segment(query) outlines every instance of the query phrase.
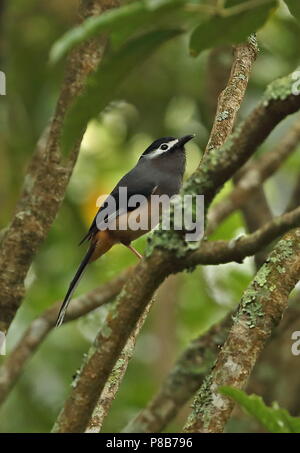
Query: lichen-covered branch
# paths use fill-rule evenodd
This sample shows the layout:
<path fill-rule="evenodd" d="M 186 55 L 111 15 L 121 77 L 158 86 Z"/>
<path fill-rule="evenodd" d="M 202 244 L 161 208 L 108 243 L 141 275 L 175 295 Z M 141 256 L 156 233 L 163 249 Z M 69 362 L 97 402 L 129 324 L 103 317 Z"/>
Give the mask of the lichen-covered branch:
<path fill-rule="evenodd" d="M 263 349 L 275 326 L 279 323 L 284 312 L 287 307 L 288 298 L 290 293 L 300 278 L 300 231 L 298 227 L 280 240 L 266 262 L 261 268 L 248 288 L 244 293 L 239 306 L 231 329 L 211 373 L 205 380 L 193 404 L 193 410 L 184 429 L 185 432 L 223 432 L 227 422 L 231 415 L 234 405 L 233 401 L 218 392 L 219 387 L 224 385 L 239 388 L 244 388 L 260 353 Z"/>
<path fill-rule="evenodd" d="M 233 128 L 239 110 L 245 94 L 252 67 L 257 55 L 258 49 L 255 36 L 251 36 L 247 43 L 243 43 L 238 45 L 233 48 L 234 54 L 233 62 L 230 75 L 226 86 L 219 96 L 214 122 L 206 149 L 204 153 L 209 153 L 211 149 L 217 148 L 223 145 L 225 141 L 229 136 Z"/>
<path fill-rule="evenodd" d="M 167 376 L 158 392 L 150 401 L 145 408 L 140 411 L 127 425 L 122 431 L 127 433 L 160 432 L 175 418 L 182 408 L 196 392 L 202 383 L 205 376 L 209 373 L 224 342 L 228 333 L 228 330 L 232 323 L 232 313 L 230 312 L 223 321 L 213 326 L 205 333 L 201 335 L 190 343 L 176 362 Z M 296 319 L 295 313 L 299 314 L 299 309 L 295 310 L 288 315 L 288 319 L 284 318 L 284 325 L 280 324 L 279 328 L 281 334 L 283 329 L 286 329 L 291 321 Z M 291 300 L 291 305 L 295 307 L 299 301 L 299 295 L 295 301 Z M 275 340 L 279 334 L 275 332 Z"/>
<path fill-rule="evenodd" d="M 115 365 L 106 383 L 94 410 L 93 414 L 87 426 L 86 433 L 97 433 L 101 431 L 104 420 L 108 413 L 112 403 L 120 386 L 127 369 L 129 362 L 133 355 L 137 338 L 143 326 L 154 300 L 152 298 L 135 327 L 133 332 L 130 336 Z"/>
<path fill-rule="evenodd" d="M 232 47 L 229 45 L 225 46 L 221 46 L 210 50 L 207 60 L 207 67 L 205 73 L 205 86 L 206 88 L 204 93 L 205 109 L 204 115 L 208 117 L 208 121 L 213 121 L 217 109 L 218 99 L 228 80 L 231 69 L 230 64 L 230 57 L 232 53 Z"/>
<path fill-rule="evenodd" d="M 61 301 L 59 301 L 32 322 L 26 330 L 18 343 L 8 356 L 0 368 L 0 406 L 6 398 L 21 374 L 27 361 L 30 359 L 54 326 L 56 321 L 58 312 L 61 305 Z M 65 322 L 76 319 L 105 304 L 111 301 L 117 296 L 128 277 L 132 269 L 128 269 L 109 282 L 80 297 L 73 300 L 66 315 Z"/>
<path fill-rule="evenodd" d="M 225 339 L 227 328 L 230 324 L 231 318 L 229 315 L 222 322 L 211 327 L 206 333 L 201 335 L 190 343 L 179 358 L 164 381 L 158 392 L 147 405 L 122 431 L 128 433 L 161 432 L 171 420 L 175 418 L 178 413 L 181 409 L 194 394 L 201 384 L 203 379 L 212 367 L 218 352 Z"/>
<path fill-rule="evenodd" d="M 65 76 L 53 118 L 49 127 L 33 157 L 26 175 L 22 194 L 13 218 L 1 243 L 0 254 L 0 291 L 1 295 L 0 306 L 0 330 L 6 332 L 21 302 L 24 292 L 24 280 L 34 257 L 40 245 L 46 237 L 53 222 L 62 200 L 78 154 L 80 143 L 70 150 L 67 159 L 63 159 L 60 152 L 59 140 L 66 112 L 74 100 L 81 92 L 88 74 L 95 69 L 99 62 L 106 43 L 106 38 L 100 37 L 89 41 L 72 51 L 68 59 Z M 118 0 L 82 0 L 79 11 L 81 20 L 90 15 L 100 14 L 103 10 L 114 7 L 118 4 Z"/>
<path fill-rule="evenodd" d="M 283 407 L 292 414 L 298 415 L 300 411 L 300 402 L 298 397 L 300 388 L 299 375 L 299 364 L 298 357 L 289 352 L 291 347 L 291 339 L 293 332 L 299 331 L 300 309 L 300 295 L 296 293 L 294 297 L 290 297 L 288 310 L 286 310 L 280 323 L 273 333 L 271 339 L 266 345 L 255 366 L 247 385 L 246 390 L 249 394 L 255 393 L 263 396 L 265 402 L 269 405 L 276 400 L 281 407 Z M 266 369 L 270 372 L 264 373 Z"/>
<path fill-rule="evenodd" d="M 184 262 L 184 264 L 177 264 L 185 268 L 190 265 L 193 266 L 199 264 L 218 264 L 232 262 L 230 261 L 242 262 L 245 257 L 255 255 L 256 253 L 286 232 L 295 227 L 300 225 L 300 206 L 295 210 L 273 219 L 262 227 L 251 234 L 239 237 L 230 241 L 213 241 L 203 242 L 199 249 L 189 256 Z"/>
<path fill-rule="evenodd" d="M 293 81 L 292 74 L 275 81 L 269 85 L 260 103 L 230 137 L 223 146 L 215 149 L 211 149 L 209 153 L 205 154 L 198 169 L 187 182 L 185 186 L 185 193 L 199 193 L 204 195 L 207 209 L 218 190 L 223 186 L 225 182 L 233 176 L 238 169 L 242 167 L 255 151 L 258 146 L 265 140 L 273 129 L 285 118 L 289 115 L 298 111 L 300 107 L 300 96 L 293 92 Z"/>
<path fill-rule="evenodd" d="M 211 234 L 219 224 L 235 210 L 241 208 L 248 199 L 252 197 L 255 190 L 260 188 L 263 182 L 275 173 L 289 156 L 296 150 L 300 140 L 300 122 L 298 118 L 295 124 L 291 127 L 273 151 L 264 154 L 256 160 L 254 160 L 242 170 L 238 182 L 235 187 L 229 195 L 211 209 L 208 213 L 208 224 L 206 232 L 207 235 Z M 295 205 L 287 210 L 295 209 Z"/>

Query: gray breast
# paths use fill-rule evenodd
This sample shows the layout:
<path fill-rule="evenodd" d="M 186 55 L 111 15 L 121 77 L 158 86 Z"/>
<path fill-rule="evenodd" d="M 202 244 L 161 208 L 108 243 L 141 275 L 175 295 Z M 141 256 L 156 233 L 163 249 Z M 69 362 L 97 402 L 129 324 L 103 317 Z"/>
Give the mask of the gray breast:
<path fill-rule="evenodd" d="M 155 193 L 164 194 L 170 196 L 179 193 L 182 183 L 185 167 L 186 160 L 184 151 L 180 150 L 176 150 L 175 152 L 159 157 L 155 159 L 148 160 L 145 164 L 148 175 L 155 180 L 155 184 L 158 185 L 158 191 Z"/>

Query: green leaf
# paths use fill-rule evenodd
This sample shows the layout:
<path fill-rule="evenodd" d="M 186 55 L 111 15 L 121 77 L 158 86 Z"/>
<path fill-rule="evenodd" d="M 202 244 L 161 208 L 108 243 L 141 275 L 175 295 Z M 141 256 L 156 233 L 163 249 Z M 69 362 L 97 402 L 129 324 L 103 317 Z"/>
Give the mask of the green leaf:
<path fill-rule="evenodd" d="M 192 34 L 190 42 L 190 51 L 192 55 L 196 56 L 203 50 L 213 47 L 226 44 L 233 44 L 241 42 L 247 38 L 250 34 L 255 32 L 264 25 L 272 9 L 278 5 L 277 0 L 268 0 L 259 6 L 250 8 L 252 1 L 244 0 L 231 0 L 226 3 L 225 15 L 214 15 L 199 25 Z M 240 10 L 243 6 L 244 10 Z"/>
<path fill-rule="evenodd" d="M 230 397 L 236 402 L 240 404 L 246 412 L 253 416 L 269 431 L 273 433 L 300 433 L 300 418 L 292 417 L 286 410 L 279 408 L 277 404 L 273 402 L 273 407 L 266 406 L 261 397 L 254 394 L 252 395 L 248 395 L 244 392 L 238 389 L 223 386 L 219 389 L 220 393 Z"/>
<path fill-rule="evenodd" d="M 64 56 L 70 49 L 86 40 L 91 38 L 104 32 L 109 33 L 110 37 L 115 44 L 123 43 L 128 37 L 139 30 L 145 31 L 145 26 L 158 26 L 164 17 L 168 19 L 167 23 L 170 24 L 170 14 L 172 10 L 176 11 L 179 7 L 184 5 L 187 0 L 163 0 L 156 4 L 148 1 L 139 1 L 127 4 L 115 9 L 109 10 L 98 16 L 94 16 L 87 19 L 80 25 L 70 30 L 54 43 L 50 51 L 50 63 L 54 64 Z"/>
<path fill-rule="evenodd" d="M 300 20 L 300 1 L 298 0 L 284 0 L 286 4 L 287 5 L 290 12 L 299 22 Z"/>
<path fill-rule="evenodd" d="M 153 52 L 164 42 L 178 35 L 182 31 L 174 30 L 160 30 L 162 31 L 151 32 L 130 41 L 124 46 L 116 52 L 107 54 L 99 66 L 97 70 L 88 77 L 85 90 L 76 100 L 68 112 L 65 119 L 61 139 L 62 154 L 64 154 L 69 151 L 80 137 L 90 119 L 97 116 L 102 109 L 113 99 L 121 82 L 136 66 L 140 66 L 141 62 Z"/>

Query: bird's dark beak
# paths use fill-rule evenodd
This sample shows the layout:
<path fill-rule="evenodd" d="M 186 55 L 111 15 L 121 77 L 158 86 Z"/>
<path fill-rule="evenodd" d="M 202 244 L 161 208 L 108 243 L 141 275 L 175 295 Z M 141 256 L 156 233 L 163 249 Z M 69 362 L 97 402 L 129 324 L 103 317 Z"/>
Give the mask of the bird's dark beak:
<path fill-rule="evenodd" d="M 191 134 L 193 135 L 187 135 L 180 138 L 177 144 L 178 147 L 182 147 L 189 141 L 195 137 L 195 134 Z"/>

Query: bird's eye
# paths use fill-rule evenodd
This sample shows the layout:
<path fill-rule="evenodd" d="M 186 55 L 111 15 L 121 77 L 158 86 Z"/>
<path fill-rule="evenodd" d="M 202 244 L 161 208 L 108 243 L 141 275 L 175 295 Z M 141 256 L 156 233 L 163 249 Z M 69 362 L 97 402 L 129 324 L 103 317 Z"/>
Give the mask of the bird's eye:
<path fill-rule="evenodd" d="M 161 144 L 161 149 L 163 150 L 167 150 L 168 149 L 168 145 L 167 144 L 163 144 L 162 146 Z"/>

